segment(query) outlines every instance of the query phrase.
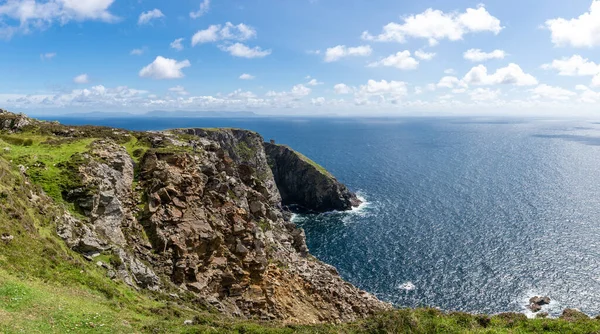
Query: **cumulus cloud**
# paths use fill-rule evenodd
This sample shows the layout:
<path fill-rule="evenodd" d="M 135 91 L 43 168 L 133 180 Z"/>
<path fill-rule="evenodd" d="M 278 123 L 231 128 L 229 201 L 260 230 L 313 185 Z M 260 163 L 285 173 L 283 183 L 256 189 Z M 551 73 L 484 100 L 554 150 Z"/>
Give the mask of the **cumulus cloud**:
<path fill-rule="evenodd" d="M 255 76 L 245 73 L 241 75 L 240 75 L 239 79 L 244 80 L 251 80 L 255 78 Z"/>
<path fill-rule="evenodd" d="M 510 84 L 518 86 L 527 86 L 536 85 L 538 82 L 536 78 L 529 74 L 523 72 L 519 65 L 511 63 L 507 66 L 499 69 L 493 74 L 488 74 L 487 68 L 483 65 L 479 65 L 473 68 L 466 74 L 462 80 L 467 84 L 482 85 Z"/>
<path fill-rule="evenodd" d="M 9 0 L 0 5 L 0 37 L 10 38 L 17 33 L 29 33 L 35 30 L 43 30 L 55 23 L 65 24 L 72 21 L 80 22 L 90 20 L 109 22 L 109 23 L 118 21 L 118 18 L 109 12 L 109 7 L 113 4 L 115 0 L 49 0 L 45 2 L 38 2 L 34 0 Z M 5 21 L 18 21 L 18 24 L 12 25 Z"/>
<path fill-rule="evenodd" d="M 89 76 L 86 74 L 82 74 L 77 76 L 73 79 L 74 84 L 75 83 L 80 84 L 85 84 L 89 83 Z"/>
<path fill-rule="evenodd" d="M 352 92 L 352 88 L 346 85 L 347 84 L 339 83 L 341 84 L 337 84 L 334 86 L 334 90 L 336 94 L 344 95 L 345 94 L 349 94 Z"/>
<path fill-rule="evenodd" d="M 142 25 L 150 23 L 152 20 L 157 19 L 164 17 L 164 14 L 158 9 L 153 9 L 153 10 L 141 13 L 138 20 L 138 25 Z"/>
<path fill-rule="evenodd" d="M 410 51 L 406 50 L 389 56 L 378 61 L 368 64 L 368 67 L 379 67 L 383 66 L 388 67 L 392 67 L 403 70 L 410 70 L 418 68 L 419 62 L 415 58 L 411 57 Z"/>
<path fill-rule="evenodd" d="M 270 91 L 266 93 L 266 96 L 271 99 L 271 103 L 274 104 L 290 107 L 295 106 L 298 101 L 305 97 L 309 95 L 312 91 L 311 89 L 302 84 L 299 84 L 292 87 L 293 88 L 289 91 L 278 92 L 274 91 Z"/>
<path fill-rule="evenodd" d="M 551 31 L 551 39 L 554 45 L 561 47 L 567 46 L 578 47 L 586 47 L 590 48 L 596 46 L 600 46 L 600 0 L 594 0 L 591 5 L 588 12 L 581 14 L 579 17 L 570 19 L 558 18 L 547 20 L 545 23 L 546 28 Z"/>
<path fill-rule="evenodd" d="M 179 38 L 175 40 L 170 44 L 170 48 L 174 49 L 178 51 L 180 51 L 184 49 L 182 42 L 184 41 L 184 38 Z"/>
<path fill-rule="evenodd" d="M 553 60 L 552 63 L 544 64 L 540 67 L 547 70 L 554 70 L 558 71 L 558 74 L 564 76 L 592 76 L 592 86 L 600 86 L 600 65 L 579 55 L 574 55 L 569 58 L 564 58 L 557 60 Z"/>
<path fill-rule="evenodd" d="M 468 93 L 473 101 L 486 101 L 495 100 L 500 96 L 501 92 L 499 89 L 493 90 L 489 88 L 477 88 L 473 90 Z"/>
<path fill-rule="evenodd" d="M 312 86 L 322 85 L 324 83 L 322 82 L 321 82 L 316 79 L 312 78 L 307 84 L 307 85 Z"/>
<path fill-rule="evenodd" d="M 444 70 L 444 74 L 453 75 L 451 74 L 456 74 L 456 71 L 454 69 L 450 68 Z"/>
<path fill-rule="evenodd" d="M 438 87 L 445 88 L 453 88 L 456 86 L 461 85 L 461 81 L 456 77 L 452 76 L 444 76 L 444 77 L 440 79 L 436 86 Z"/>
<path fill-rule="evenodd" d="M 600 92 L 597 92 L 584 85 L 577 85 L 576 88 L 577 90 L 581 91 L 578 101 L 585 103 L 595 103 L 600 102 Z"/>
<path fill-rule="evenodd" d="M 192 38 L 192 46 L 196 46 L 197 44 L 217 42 L 227 40 L 244 41 L 256 37 L 256 30 L 252 27 L 242 23 L 235 25 L 228 21 L 225 25 L 211 25 L 206 29 L 197 31 Z"/>
<path fill-rule="evenodd" d="M 273 50 L 264 50 L 257 46 L 252 48 L 245 45 L 241 43 L 237 43 L 229 45 L 222 45 L 218 47 L 224 51 L 229 52 L 232 56 L 246 58 L 262 58 L 267 56 L 271 54 Z"/>
<path fill-rule="evenodd" d="M 186 89 L 182 86 L 179 85 L 174 87 L 169 88 L 169 91 L 175 93 L 179 95 L 186 95 L 190 94 L 185 90 Z"/>
<path fill-rule="evenodd" d="M 497 49 L 493 51 L 486 53 L 479 49 L 468 49 L 463 55 L 464 59 L 469 60 L 473 62 L 482 62 L 493 59 L 503 59 L 506 55 L 505 51 Z"/>
<path fill-rule="evenodd" d="M 324 105 L 326 101 L 324 97 L 317 97 L 319 98 L 315 98 L 311 99 L 311 104 L 315 106 L 320 106 Z"/>
<path fill-rule="evenodd" d="M 203 0 L 201 4 L 200 3 L 200 7 L 197 11 L 193 12 L 189 12 L 191 13 L 189 14 L 192 19 L 196 19 L 204 15 L 209 12 L 210 6 L 210 0 Z"/>
<path fill-rule="evenodd" d="M 359 46 L 355 47 L 347 47 L 344 45 L 339 45 L 334 47 L 328 48 L 325 53 L 325 59 L 324 57 L 325 62 L 334 62 L 339 60 L 342 58 L 350 56 L 369 56 L 372 52 L 372 48 L 368 45 Z"/>
<path fill-rule="evenodd" d="M 566 89 L 559 87 L 550 86 L 545 84 L 542 84 L 531 90 L 530 90 L 533 94 L 532 99 L 539 99 L 562 100 L 569 100 L 571 96 L 577 95 L 576 93 Z"/>
<path fill-rule="evenodd" d="M 400 81 L 389 81 L 383 80 L 379 81 L 369 80 L 366 85 L 361 85 L 355 92 L 355 103 L 360 105 L 371 103 L 373 98 L 380 102 L 386 102 L 397 103 L 402 98 L 406 96 L 408 92 L 408 86 L 406 82 Z"/>
<path fill-rule="evenodd" d="M 181 69 L 192 66 L 188 60 L 178 61 L 174 59 L 165 58 L 159 55 L 152 63 L 146 66 L 139 71 L 139 76 L 144 78 L 163 79 L 175 79 L 185 77 Z"/>
<path fill-rule="evenodd" d="M 398 23 L 392 22 L 383 27 L 382 33 L 378 35 L 372 35 L 367 31 L 363 32 L 362 37 L 365 40 L 385 42 L 397 42 L 404 43 L 409 38 L 420 38 L 427 39 L 430 45 L 436 45 L 440 40 L 447 39 L 452 41 L 461 40 L 466 33 L 491 32 L 497 35 L 503 28 L 501 25 L 500 20 L 490 14 L 482 4 L 476 8 L 468 8 L 465 12 L 461 13 L 454 12 L 448 13 L 430 8 L 419 14 L 409 16 L 403 19 L 403 23 Z"/>
<path fill-rule="evenodd" d="M 49 53 L 46 53 L 40 54 L 40 58 L 42 61 L 49 60 L 53 59 L 57 54 L 53 52 Z"/>
<path fill-rule="evenodd" d="M 414 54 L 416 57 L 422 60 L 430 60 L 434 58 L 436 54 L 437 53 L 428 53 L 421 50 L 417 50 Z"/>
<path fill-rule="evenodd" d="M 145 48 L 140 48 L 142 49 L 133 49 L 130 53 L 130 55 L 141 55 L 145 52 Z"/>

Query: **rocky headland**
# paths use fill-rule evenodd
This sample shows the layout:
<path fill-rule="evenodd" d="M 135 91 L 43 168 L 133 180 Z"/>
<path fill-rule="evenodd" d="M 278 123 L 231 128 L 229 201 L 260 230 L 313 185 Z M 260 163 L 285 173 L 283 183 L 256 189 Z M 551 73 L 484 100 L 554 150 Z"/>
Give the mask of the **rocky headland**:
<path fill-rule="evenodd" d="M 67 204 L 61 215 L 55 217 L 58 234 L 70 248 L 91 259 L 106 255 L 114 260 L 103 263 L 109 277 L 140 289 L 189 292 L 197 296 L 199 304 L 239 317 L 307 323 L 352 321 L 391 307 L 342 280 L 335 268 L 313 258 L 307 249 L 304 232 L 293 223 L 283 205 L 296 204 L 309 211 L 346 210 L 359 203 L 355 195 L 328 173 L 286 147 L 268 144 L 255 132 L 236 129 L 180 129 L 161 132 L 130 132 L 125 130 L 70 127 L 31 119 L 3 111 L 0 115 L 0 124 L 7 141 L 23 132 L 44 137 L 44 142 L 31 144 L 46 146 L 51 150 L 79 142 L 86 144 L 54 166 L 59 174 L 67 176 L 56 201 Z M 49 169 L 40 157 L 20 157 L 19 168 L 24 176 L 48 188 L 42 175 Z M 127 144 L 136 147 L 128 152 Z"/>

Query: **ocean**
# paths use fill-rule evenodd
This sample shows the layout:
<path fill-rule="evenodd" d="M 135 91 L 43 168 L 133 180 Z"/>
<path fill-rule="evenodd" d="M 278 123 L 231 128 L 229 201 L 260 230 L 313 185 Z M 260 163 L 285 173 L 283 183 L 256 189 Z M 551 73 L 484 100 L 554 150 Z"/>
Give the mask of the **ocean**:
<path fill-rule="evenodd" d="M 447 310 L 488 313 L 512 311 L 527 313 L 527 300 L 534 295 L 548 295 L 553 301 L 545 310 L 557 316 L 563 308 L 574 307 L 592 315 L 600 314 L 600 123 L 580 120 L 466 118 L 400 118 L 374 119 L 248 118 L 244 119 L 198 118 L 147 119 L 141 118 L 83 119 L 72 117 L 57 117 L 64 124 L 96 124 L 139 130 L 158 130 L 177 127 L 237 127 L 258 131 L 266 139 L 289 145 L 322 165 L 365 199 L 365 204 L 350 212 L 296 216 L 294 220 L 306 230 L 309 249 L 316 257 L 335 266 L 346 280 L 400 307 L 432 306 Z"/>

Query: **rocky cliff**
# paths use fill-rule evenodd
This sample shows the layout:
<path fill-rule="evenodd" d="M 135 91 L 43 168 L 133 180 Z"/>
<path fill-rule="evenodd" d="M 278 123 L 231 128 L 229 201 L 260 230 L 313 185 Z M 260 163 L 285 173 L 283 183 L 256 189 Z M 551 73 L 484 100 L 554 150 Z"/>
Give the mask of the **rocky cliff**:
<path fill-rule="evenodd" d="M 323 212 L 336 210 L 341 211 L 348 210 L 359 205 L 361 201 L 332 175 L 323 168 L 303 155 L 286 146 L 272 143 L 265 143 L 265 150 L 268 158 L 268 162 L 272 170 L 276 184 L 281 195 L 283 204 L 295 206 L 301 210 Z"/>
<path fill-rule="evenodd" d="M 72 248 L 88 258 L 110 258 L 101 263 L 109 277 L 126 283 L 134 288 L 194 295 L 198 306 L 214 308 L 226 314 L 248 318 L 275 319 L 303 323 L 351 321 L 391 307 L 341 279 L 334 268 L 317 260 L 308 253 L 303 230 L 296 227 L 282 209 L 280 192 L 269 163 L 262 136 L 250 131 L 226 129 L 201 130 L 193 129 L 162 132 L 130 132 L 111 128 L 70 127 L 27 119 L 3 112 L 9 121 L 3 121 L 5 133 L 0 139 L 11 144 L 3 151 L 7 158 L 20 163 L 18 169 L 33 182 L 37 183 L 68 210 L 56 217 L 58 235 Z M 325 199 L 327 189 L 337 191 L 328 198 L 344 197 L 345 188 L 330 185 L 333 177 L 315 179 L 308 167 L 297 163 L 275 165 L 274 175 L 285 175 L 283 168 L 299 168 L 293 175 L 304 175 L 325 184 L 316 188 Z M 18 141 L 24 135 L 24 131 L 33 138 L 31 144 Z M 338 203 L 321 199 L 316 209 Z M 289 197 L 294 188 L 278 186 Z M 15 127 L 14 119 L 18 119 L 23 126 Z"/>

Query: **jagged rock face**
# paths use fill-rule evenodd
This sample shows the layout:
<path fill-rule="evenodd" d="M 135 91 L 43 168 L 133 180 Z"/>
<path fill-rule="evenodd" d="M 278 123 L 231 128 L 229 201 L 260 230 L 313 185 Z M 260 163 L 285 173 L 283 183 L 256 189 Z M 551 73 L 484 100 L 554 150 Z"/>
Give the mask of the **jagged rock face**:
<path fill-rule="evenodd" d="M 265 143 L 265 150 L 278 188 L 284 205 L 298 205 L 300 209 L 317 212 L 335 211 L 343 211 L 359 205 L 360 201 L 355 194 L 349 191 L 346 186 L 337 181 L 333 176 L 315 166 L 297 153 L 286 146 L 269 143 Z"/>
<path fill-rule="evenodd" d="M 160 286 L 160 280 L 154 272 L 132 253 L 132 250 L 143 248 L 146 244 L 137 236 L 142 229 L 134 216 L 135 201 L 132 191 L 134 175 L 133 161 L 124 148 L 111 141 L 97 141 L 92 144 L 89 152 L 83 155 L 88 161 L 79 167 L 79 176 L 82 180 L 83 187 L 71 191 L 65 196 L 75 204 L 86 218 L 81 220 L 68 213 L 59 218 L 57 232 L 73 250 L 86 254 L 92 254 L 104 251 L 110 251 L 121 260 L 115 271 L 115 276 L 132 286 L 146 288 L 152 290 L 158 290 Z"/>
<path fill-rule="evenodd" d="M 271 170 L 269 167 L 263 146 L 264 139 L 258 134 L 252 131 L 236 129 L 201 129 L 196 128 L 192 129 L 182 129 L 178 131 L 214 141 L 227 152 L 229 157 L 238 165 L 246 165 L 253 169 L 252 174 L 262 181 L 268 193 L 268 198 L 271 203 L 279 203 L 281 198 Z"/>
<path fill-rule="evenodd" d="M 0 108 L 0 130 L 16 131 L 21 129 L 29 125 L 33 122 L 30 118 L 22 114 L 14 114 Z"/>
<path fill-rule="evenodd" d="M 372 296 L 343 281 L 334 268 L 309 257 L 304 232 L 286 219 L 276 203 L 272 203 L 264 191 L 266 181 L 254 175 L 248 163 L 237 164 L 218 143 L 203 142 L 197 154 L 148 152 L 144 158 L 140 168 L 140 183 L 148 199 L 146 213 L 141 221 L 147 230 L 158 258 L 153 262 L 157 271 L 182 288 L 194 292 L 225 313 L 250 317 L 258 316 L 264 319 L 283 319 L 296 322 L 349 321 L 389 307 Z"/>
<path fill-rule="evenodd" d="M 279 193 L 268 164 L 261 136 L 241 130 L 224 130 L 222 134 L 213 133 L 189 143 L 169 133 L 150 134 L 150 141 L 158 147 L 177 146 L 178 150 L 149 149 L 136 167 L 124 148 L 109 140 L 95 141 L 91 146 L 77 172 L 83 185 L 65 195 L 80 210 L 78 215 L 65 214 L 59 218 L 58 233 L 70 247 L 89 256 L 96 252 L 111 253 L 116 260 L 106 265 L 108 275 L 137 288 L 160 290 L 167 285 L 196 294 L 203 304 L 210 304 L 222 312 L 236 316 L 276 319 L 299 323 L 351 321 L 390 307 L 341 279 L 334 268 L 320 262 L 309 255 L 304 232 L 289 220 L 289 213 L 282 211 Z"/>

